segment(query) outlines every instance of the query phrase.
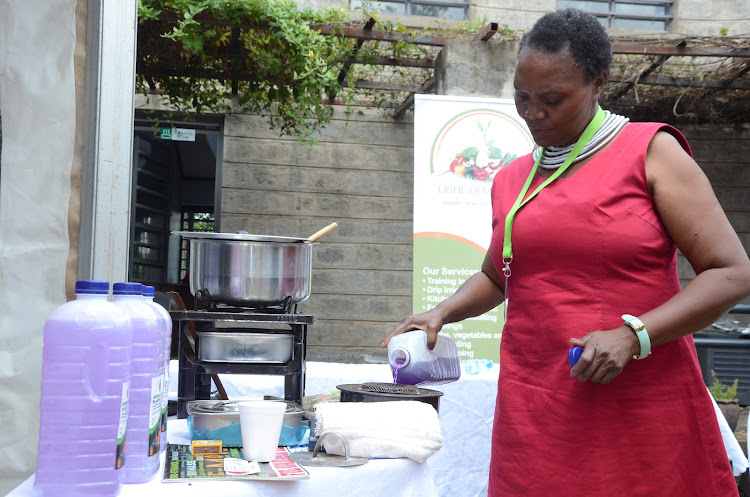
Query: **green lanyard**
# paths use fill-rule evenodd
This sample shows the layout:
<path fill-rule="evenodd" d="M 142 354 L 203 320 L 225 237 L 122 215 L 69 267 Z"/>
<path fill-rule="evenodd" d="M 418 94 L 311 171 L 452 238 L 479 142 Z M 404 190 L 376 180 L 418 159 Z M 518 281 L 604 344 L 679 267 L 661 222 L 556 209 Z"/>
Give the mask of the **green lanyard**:
<path fill-rule="evenodd" d="M 503 273 L 506 279 L 511 275 L 510 264 L 513 258 L 511 239 L 511 234 L 513 222 L 517 211 L 533 198 L 545 187 L 560 176 L 576 159 L 584 147 L 599 129 L 605 118 L 605 113 L 599 106 L 594 117 L 585 129 L 583 133 L 562 165 L 524 200 L 535 174 L 544 151 L 539 154 L 529 175 L 525 183 L 514 204 L 507 215 L 505 221 L 505 227 L 503 247 Z"/>

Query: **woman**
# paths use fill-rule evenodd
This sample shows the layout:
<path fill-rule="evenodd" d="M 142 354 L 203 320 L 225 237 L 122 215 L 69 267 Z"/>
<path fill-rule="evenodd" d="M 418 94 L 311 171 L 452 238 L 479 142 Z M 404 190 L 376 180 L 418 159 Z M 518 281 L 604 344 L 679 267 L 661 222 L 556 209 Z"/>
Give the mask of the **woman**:
<path fill-rule="evenodd" d="M 406 318 L 386 337 L 383 347 L 393 335 L 417 328 L 425 330 L 432 345 L 442 325 L 478 315 L 509 299 L 501 349 L 501 369 L 494 425 L 489 489 L 493 496 L 737 496 L 736 486 L 690 334 L 705 328 L 750 292 L 750 261 L 698 165 L 692 160 L 687 142 L 675 128 L 657 123 L 628 123 L 626 118 L 598 111 L 598 100 L 607 79 L 612 58 L 609 37 L 595 18 L 572 9 L 544 15 L 521 41 L 514 83 L 516 107 L 539 147 L 497 173 L 493 186 L 493 236 L 483 267 L 450 298 L 428 312 Z M 688 259 L 697 276 L 681 291 L 676 268 L 676 248 Z M 584 349 L 575 367 L 568 366 L 568 348 L 580 345 Z"/>

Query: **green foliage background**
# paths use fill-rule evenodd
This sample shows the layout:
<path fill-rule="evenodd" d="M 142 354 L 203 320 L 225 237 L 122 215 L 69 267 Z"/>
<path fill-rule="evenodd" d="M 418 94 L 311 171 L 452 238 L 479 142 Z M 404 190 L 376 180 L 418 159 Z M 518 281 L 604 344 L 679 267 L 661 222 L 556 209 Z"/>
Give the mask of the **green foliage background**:
<path fill-rule="evenodd" d="M 407 41 L 386 42 L 370 41 L 363 44 L 352 38 L 319 34 L 311 25 L 326 24 L 343 27 L 352 24 L 349 12 L 342 9 L 301 9 L 291 0 L 139 0 L 139 54 L 138 89 L 150 98 L 154 94 L 160 95 L 172 110 L 183 113 L 218 114 L 235 112 L 256 113 L 266 117 L 271 127 L 283 134 L 295 136 L 311 145 L 315 142 L 313 132 L 330 122 L 333 110 L 328 103 L 330 96 L 349 107 L 362 95 L 355 90 L 356 78 L 401 80 L 417 86 L 431 75 L 429 70 L 411 72 L 405 67 L 380 67 L 368 64 L 374 56 L 419 59 L 436 56 L 438 49 L 408 42 L 408 37 L 423 34 L 434 36 L 453 36 L 476 33 L 484 24 L 484 20 L 463 23 L 449 28 L 437 21 L 415 32 L 400 24 L 381 20 L 368 2 L 356 9 L 363 19 L 375 18 L 375 29 L 406 34 Z M 346 59 L 355 55 L 366 64 L 349 64 Z M 381 95 L 372 103 L 382 106 L 387 98 Z"/>

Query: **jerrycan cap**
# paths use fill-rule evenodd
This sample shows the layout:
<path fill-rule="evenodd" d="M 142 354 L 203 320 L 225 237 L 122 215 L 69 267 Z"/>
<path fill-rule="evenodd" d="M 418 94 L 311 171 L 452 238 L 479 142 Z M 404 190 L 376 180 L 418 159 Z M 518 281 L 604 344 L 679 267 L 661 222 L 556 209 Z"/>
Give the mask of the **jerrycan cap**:
<path fill-rule="evenodd" d="M 119 282 L 113 284 L 113 295 L 134 295 L 141 296 L 143 291 L 143 286 L 141 283 L 133 282 Z"/>
<path fill-rule="evenodd" d="M 579 360 L 584 349 L 579 346 L 574 346 L 569 349 L 568 354 L 568 358 L 570 366 L 573 367 Z"/>
<path fill-rule="evenodd" d="M 109 284 L 107 281 L 87 280 L 78 280 L 75 285 L 75 294 L 109 294 Z"/>
<path fill-rule="evenodd" d="M 154 297 L 155 295 L 155 289 L 153 286 L 143 285 L 142 295 L 145 297 Z"/>
<path fill-rule="evenodd" d="M 410 361 L 411 355 L 408 350 L 400 347 L 392 350 L 389 354 L 389 361 L 392 366 L 397 369 L 403 368 L 408 365 Z"/>

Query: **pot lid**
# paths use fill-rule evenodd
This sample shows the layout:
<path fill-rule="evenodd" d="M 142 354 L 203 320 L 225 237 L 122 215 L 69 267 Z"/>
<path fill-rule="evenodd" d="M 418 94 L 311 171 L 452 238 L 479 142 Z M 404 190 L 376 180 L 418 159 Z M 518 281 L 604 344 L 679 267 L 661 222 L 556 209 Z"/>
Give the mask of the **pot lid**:
<path fill-rule="evenodd" d="M 308 238 L 303 238 L 276 236 L 258 235 L 246 233 L 227 233 L 203 232 L 173 231 L 172 233 L 187 239 L 206 240 L 246 241 L 284 243 L 311 243 Z"/>
<path fill-rule="evenodd" d="M 238 407 L 237 402 L 231 401 L 196 400 L 187 402 L 187 408 L 188 414 L 212 414 L 217 415 L 234 414 L 238 414 Z"/>
<path fill-rule="evenodd" d="M 235 414 L 239 412 L 239 400 L 231 401 L 225 401 L 221 400 L 217 401 L 209 400 L 195 400 L 187 402 L 187 408 L 188 414 L 212 414 L 216 415 Z M 274 399 L 266 399 L 286 403 L 285 414 L 295 414 L 305 412 L 303 408 L 294 402 Z"/>

